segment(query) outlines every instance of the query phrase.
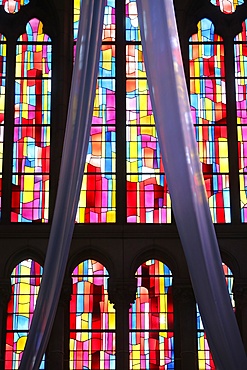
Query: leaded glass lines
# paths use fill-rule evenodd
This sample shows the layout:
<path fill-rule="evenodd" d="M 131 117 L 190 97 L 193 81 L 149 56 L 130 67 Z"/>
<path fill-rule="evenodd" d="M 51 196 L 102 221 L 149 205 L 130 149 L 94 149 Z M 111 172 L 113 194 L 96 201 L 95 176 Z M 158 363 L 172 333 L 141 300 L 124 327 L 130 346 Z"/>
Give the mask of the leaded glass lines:
<path fill-rule="evenodd" d="M 211 212 L 212 218 L 215 223 L 231 223 L 230 204 L 229 175 L 228 144 L 228 137 L 226 115 L 226 91 L 224 57 L 224 47 L 222 38 L 214 33 L 214 27 L 211 21 L 207 19 L 202 19 L 198 24 L 198 33 L 191 36 L 189 48 L 190 74 L 190 93 L 192 117 L 194 122 L 196 139 L 198 144 L 198 148 L 199 158 L 202 164 L 202 168 L 209 205 Z"/>
<path fill-rule="evenodd" d="M 108 273 L 102 264 L 94 260 L 86 260 L 78 265 L 74 270 L 72 275 L 73 285 L 72 297 L 70 305 L 70 370 L 79 370 L 83 369 L 100 370 L 115 370 L 115 310 L 108 299 L 107 285 Z"/>
<path fill-rule="evenodd" d="M 158 260 L 149 260 L 141 265 L 136 272 L 137 284 L 137 288 L 136 299 L 129 311 L 129 319 L 130 337 L 129 341 L 130 361 L 130 370 L 169 369 L 174 370 L 174 342 L 173 323 L 174 319 L 173 314 L 172 283 L 172 276 L 171 272 L 167 266 Z"/>
<path fill-rule="evenodd" d="M 30 259 L 21 262 L 15 267 L 12 273 L 11 278 L 12 291 L 10 300 L 8 304 L 7 313 L 6 339 L 5 362 L 5 370 L 9 370 L 18 369 L 27 338 L 31 323 L 36 303 L 42 275 L 43 271 L 42 267 L 36 262 Z M 43 359 L 40 366 L 40 369 L 45 369 L 44 358 Z"/>
<path fill-rule="evenodd" d="M 49 179 L 50 157 L 50 122 L 51 100 L 51 41 L 49 37 L 43 33 L 43 25 L 38 19 L 34 18 L 27 25 L 27 32 L 21 36 L 17 42 L 16 53 L 15 105 L 14 135 L 13 150 L 13 167 L 12 180 L 13 184 L 12 195 L 12 203 L 11 222 L 48 222 L 49 198 Z"/>

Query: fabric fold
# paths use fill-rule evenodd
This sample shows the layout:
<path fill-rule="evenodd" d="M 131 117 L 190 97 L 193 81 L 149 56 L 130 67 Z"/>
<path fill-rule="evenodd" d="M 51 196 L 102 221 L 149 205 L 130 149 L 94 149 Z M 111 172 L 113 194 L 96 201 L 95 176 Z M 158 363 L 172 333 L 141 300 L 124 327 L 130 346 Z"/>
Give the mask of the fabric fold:
<path fill-rule="evenodd" d="M 181 240 L 188 265 L 194 291 L 199 307 L 209 344 L 218 370 L 242 370 L 247 369 L 247 361 L 242 342 L 226 286 L 219 249 L 207 201 L 201 167 L 198 156 L 184 72 L 172 0 L 137 0 L 138 17 L 140 25 L 144 59 L 157 131 L 175 218 Z"/>
<path fill-rule="evenodd" d="M 82 0 L 75 62 L 73 73 L 63 150 L 57 196 L 45 263 L 43 276 L 36 306 L 30 330 L 19 370 L 38 370 L 48 342 L 55 315 L 64 277 L 75 221 L 89 139 L 99 62 L 100 49 L 101 48 L 105 0 Z"/>

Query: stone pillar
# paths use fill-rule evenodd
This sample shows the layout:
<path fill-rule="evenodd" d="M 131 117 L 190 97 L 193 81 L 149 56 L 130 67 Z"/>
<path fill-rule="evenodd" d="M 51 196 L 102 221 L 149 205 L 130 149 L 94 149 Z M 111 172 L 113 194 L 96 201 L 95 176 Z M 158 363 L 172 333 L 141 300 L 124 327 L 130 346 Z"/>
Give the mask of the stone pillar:
<path fill-rule="evenodd" d="M 61 294 L 59 302 L 50 337 L 49 342 L 46 353 L 46 370 L 55 370 L 53 369 L 65 370 L 69 368 L 68 357 L 70 352 L 65 351 L 66 345 L 68 348 L 68 337 L 69 325 L 67 325 L 67 319 L 69 319 L 69 304 L 71 297 L 71 280 L 67 280 L 63 285 Z"/>
<path fill-rule="evenodd" d="M 235 302 L 235 311 L 236 317 L 240 331 L 246 353 L 247 353 L 247 283 L 241 282 L 236 279 L 235 279 L 233 287 L 233 295 Z"/>
<path fill-rule="evenodd" d="M 114 308 L 116 309 L 116 368 L 119 370 L 125 370 L 129 368 L 129 309 L 131 305 L 135 300 L 136 294 L 137 283 L 135 278 L 126 280 L 117 279 L 113 279 L 109 278 L 109 286 L 108 290 L 110 302 L 114 304 Z"/>
<path fill-rule="evenodd" d="M 7 306 L 10 298 L 11 292 L 11 286 L 10 279 L 1 279 L 0 282 L 0 369 L 3 370 L 4 368 L 5 345 L 6 343 L 6 326 L 7 310 Z"/>
<path fill-rule="evenodd" d="M 177 283 L 175 282 L 173 286 L 174 308 L 174 314 L 175 326 L 174 330 L 175 344 L 175 360 L 178 369 L 185 370 L 198 370 L 197 351 L 197 339 L 196 316 L 196 305 L 193 290 L 190 284 Z"/>

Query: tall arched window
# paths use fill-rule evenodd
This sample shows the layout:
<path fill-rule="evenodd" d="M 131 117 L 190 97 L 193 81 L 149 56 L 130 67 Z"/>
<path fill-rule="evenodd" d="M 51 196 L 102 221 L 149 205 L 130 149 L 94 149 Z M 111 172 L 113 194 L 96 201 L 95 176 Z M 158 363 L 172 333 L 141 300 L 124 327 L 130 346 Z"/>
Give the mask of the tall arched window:
<path fill-rule="evenodd" d="M 130 370 L 163 369 L 174 369 L 174 339 L 172 286 L 172 274 L 168 267 L 163 263 L 157 260 L 149 260 L 141 265 L 136 272 L 137 284 L 137 288 L 136 299 L 129 312 L 130 344 Z"/>
<path fill-rule="evenodd" d="M 72 297 L 70 305 L 70 359 L 69 366 L 70 370 L 77 370 L 86 369 L 97 370 L 102 369 L 106 370 L 115 369 L 115 310 L 108 299 L 107 285 L 108 273 L 104 266 L 98 262 L 90 259 L 79 264 L 74 270 L 72 275 L 73 285 Z"/>
<path fill-rule="evenodd" d="M 17 40 L 16 55 L 15 96 L 15 112 L 14 129 L 13 152 L 12 187 L 11 222 L 48 222 L 49 198 L 49 177 L 50 155 L 50 127 L 51 93 L 51 42 L 50 37 L 43 33 L 43 25 L 38 19 L 34 18 L 28 22 L 25 33 Z"/>
<path fill-rule="evenodd" d="M 4 132 L 4 120 L 5 100 L 5 96 L 6 74 L 6 41 L 5 37 L 1 34 L 0 35 L 0 221 L 1 219 L 1 213 L 2 207 L 1 209 L 2 191 L 2 182 L 3 160 L 3 152 Z"/>
<path fill-rule="evenodd" d="M 241 213 L 241 218 L 242 222 L 247 222 L 247 106 L 246 102 L 247 96 L 247 48 L 246 44 L 247 40 L 247 20 L 242 25 L 242 32 L 235 37 L 234 42 L 235 71 L 236 100 L 237 127 L 238 141 L 239 171 L 240 191 Z"/>
<path fill-rule="evenodd" d="M 35 307 L 42 276 L 43 268 L 36 262 L 30 259 L 20 262 L 13 270 L 11 276 L 12 291 L 10 300 L 8 305 L 7 312 L 6 339 L 5 364 L 4 370 L 9 370 L 18 369 L 25 345 L 30 327 Z M 45 369 L 44 357 L 39 369 Z"/>
<path fill-rule="evenodd" d="M 198 362 L 199 370 L 216 370 L 216 368 L 211 354 L 206 335 L 202 322 L 201 316 L 197 305 L 197 322 L 198 344 Z M 235 303 L 233 297 L 233 275 L 230 269 L 225 263 L 222 264 L 225 276 L 227 286 L 231 301 L 234 310 L 235 306 Z"/>
<path fill-rule="evenodd" d="M 199 156 L 202 166 L 209 205 L 213 221 L 217 223 L 226 223 L 231 222 L 230 203 L 229 176 L 228 141 L 226 114 L 226 100 L 225 77 L 224 54 L 224 47 L 222 38 L 215 33 L 213 23 L 208 19 L 204 18 L 198 24 L 198 33 L 191 36 L 189 43 L 190 84 L 191 109 L 195 128 L 196 138 L 198 145 Z"/>
<path fill-rule="evenodd" d="M 76 222 L 83 223 L 111 223 L 116 221 L 116 128 L 115 105 L 115 79 L 116 75 L 115 70 L 115 0 L 107 0 L 105 10 L 99 68 L 94 105 L 92 124 L 82 186 L 80 196 Z M 74 1 L 74 39 L 76 42 L 77 36 L 79 19 L 80 5 L 79 1 Z"/>
<path fill-rule="evenodd" d="M 127 144 L 126 151 L 127 193 L 127 222 L 132 223 L 171 223 L 171 206 L 169 193 L 163 167 L 151 103 L 142 50 L 136 3 L 136 0 L 126 0 L 126 140 Z"/>

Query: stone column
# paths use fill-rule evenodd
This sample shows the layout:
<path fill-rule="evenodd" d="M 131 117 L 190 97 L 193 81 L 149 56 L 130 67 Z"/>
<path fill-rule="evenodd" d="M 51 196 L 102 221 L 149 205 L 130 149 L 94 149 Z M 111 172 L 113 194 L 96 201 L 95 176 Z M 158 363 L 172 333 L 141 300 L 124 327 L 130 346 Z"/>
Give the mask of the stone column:
<path fill-rule="evenodd" d="M 245 282 L 237 281 L 237 279 L 235 279 L 233 287 L 233 295 L 235 302 L 235 311 L 236 317 L 240 331 L 242 338 L 245 350 L 247 353 L 247 283 Z"/>
<path fill-rule="evenodd" d="M 114 304 L 114 308 L 116 309 L 116 368 L 119 370 L 125 370 L 129 368 L 129 309 L 131 305 L 135 300 L 136 294 L 137 283 L 135 278 L 126 280 L 116 279 L 111 279 L 110 277 L 109 282 L 109 290 L 108 288 L 110 302 Z"/>
<path fill-rule="evenodd" d="M 0 369 L 3 370 L 4 368 L 5 347 L 6 341 L 6 326 L 7 310 L 7 306 L 10 298 L 11 292 L 11 286 L 10 279 L 1 279 L 0 282 Z"/>
<path fill-rule="evenodd" d="M 63 284 L 61 295 L 59 302 L 50 337 L 49 342 L 46 353 L 46 370 L 52 370 L 56 369 L 63 370 L 67 370 L 69 367 L 69 363 L 68 359 L 69 355 L 69 351 L 64 350 L 69 345 L 68 343 L 69 339 L 68 335 L 69 329 L 69 325 L 66 324 L 69 319 L 69 304 L 71 297 L 71 281 L 70 279 Z"/>
<path fill-rule="evenodd" d="M 174 314 L 175 326 L 174 330 L 175 342 L 175 360 L 178 365 L 178 369 L 185 370 L 198 370 L 197 351 L 197 339 L 196 316 L 196 305 L 193 290 L 190 284 L 178 283 L 175 282 L 173 286 L 174 308 Z"/>

